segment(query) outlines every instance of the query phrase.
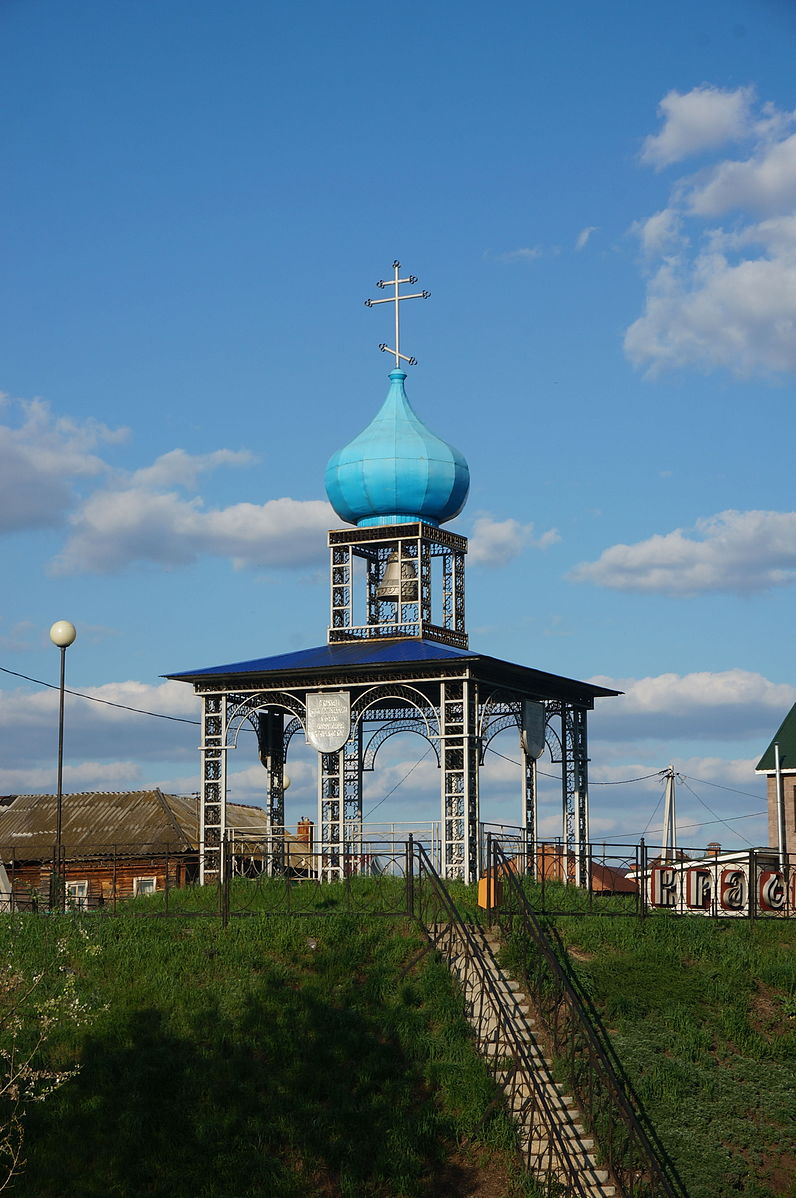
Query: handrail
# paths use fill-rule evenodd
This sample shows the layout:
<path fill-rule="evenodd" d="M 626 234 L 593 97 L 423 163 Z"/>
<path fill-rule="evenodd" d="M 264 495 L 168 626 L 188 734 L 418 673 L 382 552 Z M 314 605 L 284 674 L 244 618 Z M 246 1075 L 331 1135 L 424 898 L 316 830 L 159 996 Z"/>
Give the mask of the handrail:
<path fill-rule="evenodd" d="M 553 1096 L 557 1093 L 556 1083 L 542 1056 L 534 1057 L 530 1048 L 530 1031 L 519 1033 L 516 1026 L 516 1017 L 496 983 L 485 953 L 430 860 L 423 846 L 409 842 L 407 853 L 410 907 L 433 947 L 446 950 L 451 966 L 461 962 L 461 952 L 456 953 L 457 945 L 464 945 L 465 969 L 472 963 L 476 979 L 463 978 L 463 988 L 478 1026 L 492 1029 L 492 1040 L 480 1046 L 494 1049 L 487 1057 L 487 1065 L 493 1077 L 503 1073 L 501 1082 L 512 1110 L 523 1117 L 528 1138 L 525 1147 L 526 1164 L 538 1177 L 544 1173 L 556 1194 L 565 1192 L 575 1198 L 590 1198 L 595 1192 L 595 1172 L 583 1164 L 585 1148 L 579 1150 L 579 1139 L 564 1133 Z M 428 879 L 437 903 L 446 917 L 443 932 L 438 931 L 438 920 L 424 917 L 421 894 L 418 903 L 415 883 Z M 509 1056 L 514 1064 L 507 1069 L 502 1067 Z M 413 865 L 416 856 L 419 874 L 414 876 Z"/>
<path fill-rule="evenodd" d="M 529 903 L 514 865 L 496 842 L 490 840 L 488 847 L 488 876 L 499 879 L 509 888 L 517 906 L 517 911 L 509 911 L 503 903 L 498 904 L 498 920 L 507 920 L 509 930 L 513 931 L 512 921 L 517 916 L 548 968 L 547 982 L 553 981 L 554 993 L 545 995 L 541 986 L 536 986 L 535 998 L 539 1012 L 557 1056 L 569 1059 L 572 1084 L 585 1115 L 593 1128 L 597 1116 L 607 1114 L 599 1099 L 608 1096 L 612 1110 L 622 1121 L 629 1138 L 620 1155 L 613 1152 L 613 1144 L 597 1134 L 622 1194 L 632 1198 L 688 1198 L 686 1189 L 658 1136 L 640 1098 L 626 1074 L 595 1006 L 572 968 L 558 932 L 540 919 Z M 580 1063 L 587 1066 L 585 1086 L 577 1074 L 574 1061 L 578 1055 Z M 560 1018 L 562 1001 L 570 1020 Z M 595 1082 L 600 1083 L 601 1094 L 595 1094 Z M 576 1044 L 579 1036 L 586 1046 Z"/>

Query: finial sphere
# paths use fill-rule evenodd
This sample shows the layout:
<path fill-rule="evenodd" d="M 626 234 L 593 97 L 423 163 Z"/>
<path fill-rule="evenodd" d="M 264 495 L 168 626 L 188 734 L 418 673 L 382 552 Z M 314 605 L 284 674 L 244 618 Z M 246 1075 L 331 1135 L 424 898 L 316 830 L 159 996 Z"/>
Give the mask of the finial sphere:
<path fill-rule="evenodd" d="M 60 648 L 65 648 L 71 645 L 75 641 L 77 633 L 75 627 L 70 621 L 64 620 L 58 620 L 51 626 L 49 634 L 51 640 L 53 644 Z"/>

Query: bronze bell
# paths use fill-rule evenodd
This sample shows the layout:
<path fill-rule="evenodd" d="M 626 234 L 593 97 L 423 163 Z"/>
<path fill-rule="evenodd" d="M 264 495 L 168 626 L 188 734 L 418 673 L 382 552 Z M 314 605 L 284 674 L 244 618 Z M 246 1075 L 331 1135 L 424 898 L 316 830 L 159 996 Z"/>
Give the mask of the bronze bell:
<path fill-rule="evenodd" d="M 393 550 L 388 557 L 384 573 L 376 591 L 377 599 L 382 600 L 389 600 L 397 602 L 416 602 L 418 593 L 417 582 L 417 570 L 413 561 L 400 561 L 397 550 Z"/>

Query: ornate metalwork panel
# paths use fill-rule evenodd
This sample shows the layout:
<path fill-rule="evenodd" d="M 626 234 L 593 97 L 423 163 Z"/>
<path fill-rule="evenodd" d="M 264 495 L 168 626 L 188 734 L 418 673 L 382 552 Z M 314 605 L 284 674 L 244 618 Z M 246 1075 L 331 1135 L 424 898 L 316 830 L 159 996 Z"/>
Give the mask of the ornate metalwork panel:
<path fill-rule="evenodd" d="M 226 696 L 205 696 L 202 707 L 202 718 L 200 813 L 201 832 L 200 837 L 200 884 L 222 882 L 224 862 L 222 848 L 226 825 L 226 769 L 227 705 Z"/>
<path fill-rule="evenodd" d="M 440 698 L 440 731 L 442 764 L 441 797 L 443 828 L 443 876 L 471 883 L 477 880 L 479 871 L 478 794 L 477 685 L 469 679 L 442 683 Z"/>
<path fill-rule="evenodd" d="M 329 643 L 359 639 L 421 637 L 467 649 L 464 615 L 464 566 L 467 540 L 421 522 L 330 531 L 330 610 Z M 365 566 L 364 598 L 361 604 L 357 601 L 357 574 L 353 559 L 360 559 Z M 434 596 L 433 559 L 441 559 L 441 594 Z"/>

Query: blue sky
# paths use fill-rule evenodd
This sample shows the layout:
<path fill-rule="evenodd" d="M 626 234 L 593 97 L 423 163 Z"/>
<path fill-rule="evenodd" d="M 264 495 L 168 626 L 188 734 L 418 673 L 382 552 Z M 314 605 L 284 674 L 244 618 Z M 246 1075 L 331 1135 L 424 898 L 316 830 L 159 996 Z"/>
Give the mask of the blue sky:
<path fill-rule="evenodd" d="M 466 453 L 473 478 L 469 503 L 453 527 L 472 538 L 467 598 L 472 648 L 559 674 L 598 680 L 627 694 L 601 705 L 592 722 L 592 779 L 599 783 L 653 773 L 673 761 L 694 788 L 681 794 L 682 839 L 766 842 L 765 821 L 735 819 L 765 807 L 752 767 L 796 697 L 792 630 L 796 545 L 791 453 L 796 342 L 796 15 L 788 2 L 541 4 L 406 3 L 400 6 L 183 2 L 0 1 L 4 243 L 0 292 L 0 531 L 5 569 L 0 601 L 0 666 L 55 682 L 58 656 L 46 637 L 52 620 L 69 617 L 79 629 L 68 663 L 70 685 L 102 697 L 189 720 L 197 714 L 188 687 L 161 682 L 161 674 L 323 643 L 327 626 L 324 463 L 369 420 L 386 392 L 388 316 L 362 305 L 397 256 L 433 295 L 404 313 L 404 347 L 418 358 L 407 391 L 421 418 Z M 67 705 L 66 788 L 197 787 L 197 737 L 192 726 L 131 715 L 74 698 Z M 0 679 L 0 793 L 54 789 L 54 694 L 5 672 Z M 378 812 L 386 819 L 432 818 L 436 813 L 434 771 L 410 736 L 388 744 L 367 789 L 373 804 L 404 779 Z M 634 786 L 593 787 L 593 830 L 607 837 L 644 830 L 663 789 L 657 777 Z M 517 787 L 509 763 L 495 757 L 485 779 L 485 814 L 515 823 Z M 312 754 L 296 747 L 291 814 L 313 811 Z M 241 750 L 231 796 L 256 802 L 262 768 Z M 546 831 L 557 832 L 553 800 L 544 809 Z"/>

